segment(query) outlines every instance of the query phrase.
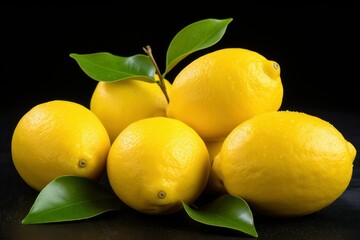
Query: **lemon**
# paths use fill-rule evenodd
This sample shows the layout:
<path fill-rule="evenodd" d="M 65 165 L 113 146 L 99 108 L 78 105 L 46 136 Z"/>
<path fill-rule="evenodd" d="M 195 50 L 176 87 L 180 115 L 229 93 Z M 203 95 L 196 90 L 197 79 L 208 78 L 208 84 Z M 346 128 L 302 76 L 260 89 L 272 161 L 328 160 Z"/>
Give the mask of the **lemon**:
<path fill-rule="evenodd" d="M 53 100 L 36 105 L 23 115 L 17 124 L 12 135 L 11 150 L 14 165 L 19 174 L 26 183 L 33 188 L 39 191 L 43 189 L 49 182 L 62 175 L 73 175 L 85 177 L 95 180 L 99 180 L 106 170 L 106 164 L 107 154 L 110 148 L 110 141 L 106 130 L 99 119 L 87 108 L 77 103 L 64 100 Z"/>
<path fill-rule="evenodd" d="M 260 114 L 253 117 L 237 126 L 226 138 L 220 151 L 218 161 L 215 169 L 228 192 L 244 198 L 254 210 L 260 213 L 273 216 L 286 217 L 302 216 L 316 212 L 330 205 L 345 191 L 352 177 L 353 164 L 356 154 L 356 149 L 332 124 L 318 117 L 305 113 L 293 111 L 279 111 Z"/>
<path fill-rule="evenodd" d="M 183 68 L 175 78 L 172 84 L 171 97 L 167 112 L 167 116 L 181 120 L 196 130 L 205 141 L 216 141 L 225 138 L 233 128 L 245 120 L 257 114 L 265 112 L 275 111 L 279 109 L 281 105 L 283 96 L 283 88 L 280 75 L 280 65 L 274 61 L 269 60 L 257 52 L 241 48 L 224 48 L 206 54 L 199 57 Z"/>
<path fill-rule="evenodd" d="M 160 116 L 165 116 L 168 103 L 165 96 L 158 85 L 154 83 L 150 83 L 138 80 L 120 80 L 122 81 L 110 82 L 99 82 L 95 88 L 90 100 L 90 110 L 96 114 L 107 130 L 111 141 L 111 143 L 124 128 L 134 121 L 149 117 Z M 169 81 L 165 80 L 166 87 L 169 95 L 171 85 Z"/>
<path fill-rule="evenodd" d="M 170 214 L 182 209 L 182 201 L 190 204 L 196 200 L 204 189 L 208 179 L 210 167 L 210 161 L 208 152 L 205 143 L 195 131 L 184 123 L 178 120 L 159 116 L 159 117 L 145 118 L 132 123 L 122 131 L 113 143 L 110 149 L 107 162 L 107 170 L 109 182 L 116 195 L 126 204 L 136 210 L 148 214 Z"/>
<path fill-rule="evenodd" d="M 215 170 L 215 165 L 217 164 L 217 160 L 215 160 L 215 159 L 220 151 L 224 140 L 218 140 L 220 141 L 210 142 L 205 142 L 206 145 L 209 153 L 211 165 L 211 167 L 207 184 L 205 188 L 205 192 L 209 193 L 213 193 L 217 194 L 221 193 L 225 193 L 227 192 L 223 185 L 222 181 L 220 181 L 216 171 Z"/>

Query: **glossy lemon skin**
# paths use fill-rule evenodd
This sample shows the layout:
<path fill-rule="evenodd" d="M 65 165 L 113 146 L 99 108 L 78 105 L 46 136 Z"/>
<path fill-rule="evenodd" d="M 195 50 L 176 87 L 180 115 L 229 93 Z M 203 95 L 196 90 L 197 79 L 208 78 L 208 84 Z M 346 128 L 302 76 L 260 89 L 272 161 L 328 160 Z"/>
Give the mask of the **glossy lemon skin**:
<path fill-rule="evenodd" d="M 138 80 L 120 80 L 122 81 L 110 82 L 99 82 L 96 87 L 91 97 L 90 106 L 91 111 L 95 113 L 101 121 L 107 130 L 110 137 L 111 142 L 113 142 L 120 132 L 132 122 L 145 118 L 157 116 L 165 116 L 168 103 L 164 94 L 156 83 L 150 83 Z M 171 85 L 169 81 L 165 80 L 166 87 L 169 95 L 170 95 Z"/>
<path fill-rule="evenodd" d="M 266 59 L 263 55 L 251 50 L 240 48 L 224 48 L 201 56 L 183 68 L 175 78 L 172 84 L 171 97 L 169 105 L 167 109 L 167 116 L 181 120 L 196 130 L 205 141 L 217 141 L 226 137 L 232 129 L 242 122 L 257 114 L 265 112 L 276 111 L 280 108 L 283 96 L 283 88 L 280 73 L 280 66 L 276 62 Z"/>
<path fill-rule="evenodd" d="M 199 197 L 205 187 L 208 179 L 210 168 L 210 161 L 208 152 L 205 143 L 195 131 L 187 125 L 179 120 L 163 117 L 154 117 L 139 120 L 131 124 L 122 131 L 112 144 L 108 155 L 107 168 L 108 176 L 111 187 L 120 199 L 129 206 L 141 212 L 149 214 L 167 214 L 176 212 L 182 209 L 182 205 L 181 201 L 191 204 Z"/>
<path fill-rule="evenodd" d="M 216 172 L 228 192 L 242 197 L 258 212 L 268 215 L 286 217 L 300 216 L 310 214 L 325 208 L 335 201 L 347 188 L 351 179 L 353 170 L 353 164 L 356 154 L 356 149 L 335 127 L 328 122 L 315 116 L 304 113 L 292 111 L 280 111 L 260 114 L 237 126 L 224 141 L 216 167 Z"/>
<path fill-rule="evenodd" d="M 107 154 L 110 148 L 110 139 L 104 126 L 94 113 L 84 106 L 74 102 L 62 100 L 54 100 L 36 105 L 22 116 L 13 132 L 11 147 L 12 157 L 13 162 L 19 174 L 28 185 L 39 191 L 43 189 L 49 182 L 62 175 L 73 175 L 85 177 L 95 180 L 100 179 L 106 170 L 106 164 Z"/>

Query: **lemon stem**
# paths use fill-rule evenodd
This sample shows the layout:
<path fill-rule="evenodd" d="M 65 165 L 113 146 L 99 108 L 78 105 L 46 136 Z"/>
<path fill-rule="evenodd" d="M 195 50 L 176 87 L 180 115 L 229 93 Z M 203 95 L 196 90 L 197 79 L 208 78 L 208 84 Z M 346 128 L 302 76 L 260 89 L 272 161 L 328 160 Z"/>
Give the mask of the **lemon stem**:
<path fill-rule="evenodd" d="M 168 95 L 165 83 L 164 78 L 160 71 L 158 66 L 153 56 L 151 48 L 148 44 L 146 47 L 147 48 L 143 48 L 144 52 L 148 55 L 154 66 L 156 71 L 156 73 L 159 77 L 159 81 L 156 81 L 156 82 L 159 86 L 164 94 L 168 103 L 169 103 L 170 100 Z"/>

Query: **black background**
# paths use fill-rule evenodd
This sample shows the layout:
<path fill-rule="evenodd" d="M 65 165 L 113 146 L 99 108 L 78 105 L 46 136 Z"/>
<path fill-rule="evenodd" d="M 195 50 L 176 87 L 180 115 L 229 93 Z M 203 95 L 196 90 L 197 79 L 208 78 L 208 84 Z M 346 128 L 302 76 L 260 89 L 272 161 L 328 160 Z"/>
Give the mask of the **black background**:
<path fill-rule="evenodd" d="M 61 98 L 88 103 L 95 82 L 84 74 L 74 60 L 69 57 L 69 53 L 91 53 L 104 51 L 123 56 L 128 56 L 141 53 L 144 46 L 151 45 L 156 59 L 160 68 L 164 69 L 166 49 L 175 34 L 190 23 L 207 18 L 233 18 L 223 38 L 214 46 L 191 55 L 178 66 L 168 77 L 171 82 L 179 68 L 196 57 L 210 51 L 227 47 L 241 47 L 256 51 L 268 58 L 276 61 L 281 65 L 284 90 L 283 108 L 292 109 L 301 109 L 308 106 L 320 108 L 358 111 L 356 94 L 358 89 L 356 85 L 358 60 L 357 50 L 357 9 L 351 6 L 323 5 L 301 5 L 287 6 L 272 4 L 255 4 L 228 3 L 194 7 L 190 5 L 176 3 L 160 5 L 147 4 L 107 5 L 9 5 L 1 6 L 1 79 L 2 83 L 1 104 L 5 104 L 5 108 L 27 108 L 35 104 L 52 99 Z"/>
<path fill-rule="evenodd" d="M 24 113 L 37 104 L 54 99 L 65 99 L 75 101 L 88 106 L 96 82 L 85 75 L 74 60 L 69 57 L 69 53 L 85 53 L 108 52 L 121 56 L 129 56 L 141 53 L 144 46 L 150 45 L 160 68 L 164 70 L 167 47 L 176 33 L 189 24 L 207 18 L 233 18 L 221 40 L 210 48 L 194 53 L 180 63 L 167 77 L 171 82 L 182 67 L 198 56 L 220 48 L 239 47 L 256 51 L 268 58 L 277 61 L 281 67 L 281 76 L 284 88 L 283 109 L 302 111 L 319 116 L 333 123 L 356 148 L 360 149 L 358 83 L 358 9 L 350 5 L 310 4 L 282 5 L 273 3 L 261 4 L 254 0 L 252 4 L 244 4 L 239 1 L 225 1 L 195 5 L 180 1 L 157 4 L 150 2 L 146 4 L 135 2 L 120 2 L 115 5 L 96 4 L 78 5 L 0 5 L 1 83 L 0 105 L 1 151 L 1 162 L 5 167 L 0 170 L 0 181 L 1 203 L 9 204 L 0 206 L 1 228 L 8 236 L 39 237 L 61 237 L 61 231 L 69 238 L 74 234 L 79 239 L 112 239 L 111 236 L 122 236 L 115 229 L 120 227 L 130 238 L 136 236 L 143 239 L 144 235 L 159 234 L 173 238 L 181 235 L 201 239 L 205 236 L 238 238 L 233 232 L 223 232 L 186 222 L 178 223 L 173 221 L 184 220 L 183 216 L 172 218 L 153 218 L 126 210 L 124 218 L 108 215 L 96 220 L 91 220 L 74 224 L 57 224 L 44 228 L 37 226 L 26 228 L 19 223 L 37 194 L 22 182 L 11 164 L 10 145 L 12 133 L 17 122 Z M 288 221 L 263 219 L 258 219 L 259 235 L 266 237 L 261 239 L 299 239 L 351 239 L 359 233 L 358 226 L 360 209 L 359 194 L 359 171 L 356 166 L 350 190 L 332 207 L 312 216 Z M 358 156 L 353 165 L 358 166 Z"/>
<path fill-rule="evenodd" d="M 212 47 L 196 52 L 186 58 L 166 76 L 171 82 L 180 69 L 198 56 L 217 49 L 231 47 L 239 47 L 253 50 L 280 64 L 284 93 L 281 109 L 303 111 L 313 114 L 312 110 L 359 113 L 358 86 L 358 29 L 357 8 L 350 5 L 312 4 L 282 5 L 273 3 L 269 4 L 243 4 L 226 0 L 217 4 L 195 5 L 182 2 L 167 4 L 128 2 L 116 5 L 109 4 L 65 5 L 1 5 L 0 15 L 1 33 L 1 89 L 0 100 L 1 118 L 7 125 L 2 124 L 5 138 L 2 147 L 8 150 L 12 131 L 16 123 L 6 119 L 7 113 L 15 112 L 17 119 L 32 107 L 39 103 L 55 99 L 65 99 L 78 102 L 89 107 L 90 98 L 97 82 L 89 78 L 69 55 L 71 53 L 85 53 L 108 52 L 121 56 L 128 56 L 143 53 L 142 48 L 147 45 L 151 46 L 160 70 L 164 70 L 167 47 L 176 33 L 193 22 L 208 18 L 233 18 L 221 40 Z"/>

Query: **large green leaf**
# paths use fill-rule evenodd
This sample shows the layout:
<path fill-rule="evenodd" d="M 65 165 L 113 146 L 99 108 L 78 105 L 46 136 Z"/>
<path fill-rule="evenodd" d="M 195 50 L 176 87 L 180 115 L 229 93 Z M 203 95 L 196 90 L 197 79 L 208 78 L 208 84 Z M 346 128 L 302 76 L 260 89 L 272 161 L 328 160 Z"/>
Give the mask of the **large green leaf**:
<path fill-rule="evenodd" d="M 216 199 L 209 203 L 196 209 L 196 210 L 192 208 L 183 202 L 184 209 L 187 213 L 192 219 L 204 224 L 220 227 L 223 227 L 237 230 L 252 236 L 254 237 L 258 237 L 258 235 L 254 225 L 253 215 L 248 205 L 242 198 L 227 194 L 225 194 L 216 198 Z"/>
<path fill-rule="evenodd" d="M 175 36 L 172 40 L 168 48 L 166 58 L 166 69 L 164 75 L 168 73 L 171 69 L 183 59 L 189 55 L 194 52 L 211 46 L 218 42 L 223 36 L 229 23 L 232 21 L 232 18 L 224 19 L 205 19 L 191 24 L 184 28 L 179 32 Z"/>
<path fill-rule="evenodd" d="M 91 78 L 97 81 L 104 81 L 109 82 L 121 80 L 126 79 L 133 79 L 140 80 L 153 83 L 157 81 L 154 80 L 155 68 L 150 59 L 147 55 L 142 54 L 138 54 L 133 56 L 127 57 L 117 56 L 110 53 L 104 52 L 98 52 L 100 53 L 83 54 L 79 54 L 73 53 L 69 56 L 76 60 L 79 65 L 84 72 Z"/>
<path fill-rule="evenodd" d="M 52 181 L 40 192 L 26 217 L 22 221 L 23 224 L 35 224 L 79 220 L 93 217 L 105 212 L 122 208 L 122 203 L 118 197 L 97 182 L 86 178 L 74 176 L 62 176 Z"/>

